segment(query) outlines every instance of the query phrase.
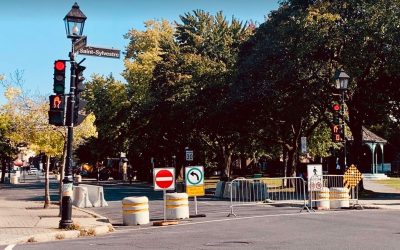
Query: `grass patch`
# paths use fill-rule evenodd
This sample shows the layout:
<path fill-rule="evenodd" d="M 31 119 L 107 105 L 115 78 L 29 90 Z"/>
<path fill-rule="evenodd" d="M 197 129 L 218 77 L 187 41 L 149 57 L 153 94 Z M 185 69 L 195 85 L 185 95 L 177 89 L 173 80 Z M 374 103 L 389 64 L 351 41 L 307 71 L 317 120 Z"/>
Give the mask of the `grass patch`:
<path fill-rule="evenodd" d="M 88 229 L 84 229 L 80 230 L 80 235 L 81 237 L 90 236 L 96 236 L 96 233 L 94 228 L 90 228 Z"/>
<path fill-rule="evenodd" d="M 71 230 L 80 230 L 81 227 L 79 223 L 75 223 L 75 222 L 65 228 L 64 230 L 68 231 Z"/>
<path fill-rule="evenodd" d="M 391 179 L 383 180 L 378 180 L 376 181 L 377 183 L 385 185 L 393 188 L 398 189 L 400 190 L 400 178 L 389 178 Z"/>
<path fill-rule="evenodd" d="M 37 240 L 33 237 L 31 237 L 26 241 L 30 243 L 37 242 Z"/>

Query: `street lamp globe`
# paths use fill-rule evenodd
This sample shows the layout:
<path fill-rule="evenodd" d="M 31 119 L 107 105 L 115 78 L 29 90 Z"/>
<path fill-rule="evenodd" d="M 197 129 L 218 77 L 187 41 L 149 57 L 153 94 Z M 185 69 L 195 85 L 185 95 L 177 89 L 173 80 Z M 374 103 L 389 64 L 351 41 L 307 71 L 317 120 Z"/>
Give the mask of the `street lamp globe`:
<path fill-rule="evenodd" d="M 79 8 L 78 4 L 75 2 L 71 9 L 64 18 L 66 33 L 68 38 L 78 38 L 82 36 L 84 25 L 87 18 Z"/>
<path fill-rule="evenodd" d="M 338 90 L 346 91 L 348 87 L 348 83 L 350 78 L 343 70 L 340 70 L 336 72 L 335 77 L 335 88 Z"/>

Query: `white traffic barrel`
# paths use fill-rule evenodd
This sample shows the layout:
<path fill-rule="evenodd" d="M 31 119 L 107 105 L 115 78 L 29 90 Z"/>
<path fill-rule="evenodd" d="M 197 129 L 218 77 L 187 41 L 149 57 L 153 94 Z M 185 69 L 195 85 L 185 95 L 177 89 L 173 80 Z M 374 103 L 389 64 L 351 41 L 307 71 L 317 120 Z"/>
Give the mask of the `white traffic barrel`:
<path fill-rule="evenodd" d="M 338 208 L 348 208 L 349 206 L 349 189 L 342 187 L 344 188 L 338 187 L 331 187 L 330 190 L 330 207 L 335 209 Z"/>
<path fill-rule="evenodd" d="M 74 179 L 75 183 L 79 183 L 82 182 L 82 176 L 80 175 L 75 175 L 75 181 Z"/>
<path fill-rule="evenodd" d="M 167 193 L 166 196 L 166 218 L 169 219 L 184 219 L 189 218 L 189 209 L 188 194 L 186 193 Z"/>
<path fill-rule="evenodd" d="M 123 224 L 128 226 L 149 224 L 148 223 L 150 222 L 149 215 L 149 211 L 148 198 L 145 196 L 140 196 L 136 197 L 126 197 L 122 200 L 123 218 Z"/>
<path fill-rule="evenodd" d="M 316 192 L 316 199 L 317 199 L 316 203 L 317 209 L 325 210 L 329 210 L 330 208 L 330 189 L 327 187 L 323 187 L 321 190 Z"/>
<path fill-rule="evenodd" d="M 10 183 L 13 184 L 18 184 L 19 182 L 18 183 L 18 178 L 15 174 L 14 176 L 11 176 Z"/>

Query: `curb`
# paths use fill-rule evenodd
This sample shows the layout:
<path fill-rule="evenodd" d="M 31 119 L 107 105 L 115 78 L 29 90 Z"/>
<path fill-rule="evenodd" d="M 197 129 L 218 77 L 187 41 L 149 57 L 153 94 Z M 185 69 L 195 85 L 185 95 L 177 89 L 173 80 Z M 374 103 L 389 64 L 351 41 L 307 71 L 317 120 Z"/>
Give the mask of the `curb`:
<path fill-rule="evenodd" d="M 370 209 L 381 209 L 396 210 L 400 210 L 400 206 L 398 205 L 372 205 L 374 204 L 370 205 L 365 205 L 361 204 L 363 208 Z"/>
<path fill-rule="evenodd" d="M 66 239 L 71 239 L 89 237 L 100 236 L 114 231 L 114 229 L 110 223 L 107 223 L 107 225 L 102 225 L 89 228 L 84 228 L 80 230 L 67 230 L 69 231 L 59 229 L 59 231 L 43 233 L 33 234 L 32 235 L 8 240 L 9 241 L 0 242 L 0 245 L 20 244 L 35 243 L 41 242 L 58 241 Z"/>
<path fill-rule="evenodd" d="M 109 219 L 108 218 L 101 215 L 92 211 L 89 211 L 83 208 L 81 208 L 73 206 L 73 209 L 75 209 L 79 211 L 84 212 L 94 217 L 95 218 L 101 219 L 105 219 L 107 222 L 108 223 L 109 223 Z"/>

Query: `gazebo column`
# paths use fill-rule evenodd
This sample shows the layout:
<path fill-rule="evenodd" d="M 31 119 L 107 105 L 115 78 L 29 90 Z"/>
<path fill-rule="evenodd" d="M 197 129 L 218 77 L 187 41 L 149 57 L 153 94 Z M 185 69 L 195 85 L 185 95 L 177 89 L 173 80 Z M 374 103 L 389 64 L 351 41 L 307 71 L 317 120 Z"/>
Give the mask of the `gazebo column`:
<path fill-rule="evenodd" d="M 383 143 L 379 143 L 379 145 L 381 149 L 382 155 L 381 160 L 382 174 L 384 171 L 384 145 Z"/>
<path fill-rule="evenodd" d="M 366 143 L 370 149 L 372 153 L 372 157 L 371 166 L 372 174 L 375 174 L 376 172 L 376 160 L 375 153 L 376 143 Z"/>

